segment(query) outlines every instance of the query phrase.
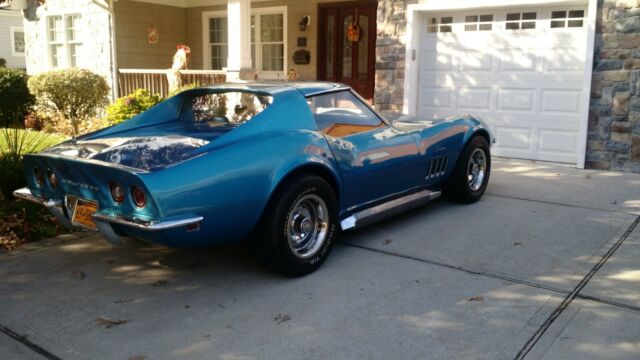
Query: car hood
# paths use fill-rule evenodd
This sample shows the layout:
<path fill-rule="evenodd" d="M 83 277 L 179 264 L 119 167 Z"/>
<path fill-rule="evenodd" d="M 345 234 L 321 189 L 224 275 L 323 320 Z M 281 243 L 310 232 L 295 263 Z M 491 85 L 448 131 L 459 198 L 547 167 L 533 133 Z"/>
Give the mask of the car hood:
<path fill-rule="evenodd" d="M 141 170 L 151 171 L 185 161 L 199 154 L 196 150 L 221 136 L 231 129 L 205 129 L 200 131 L 182 126 L 178 129 L 174 123 L 147 129 L 136 129 L 112 134 L 107 137 L 93 136 L 68 141 L 48 149 L 43 153 L 59 156 L 102 161 Z"/>

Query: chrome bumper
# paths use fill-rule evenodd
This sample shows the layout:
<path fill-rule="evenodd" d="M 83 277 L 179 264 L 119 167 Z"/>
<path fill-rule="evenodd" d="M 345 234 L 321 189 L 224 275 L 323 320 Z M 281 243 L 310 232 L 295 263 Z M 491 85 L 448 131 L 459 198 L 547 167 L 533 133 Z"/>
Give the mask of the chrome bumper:
<path fill-rule="evenodd" d="M 117 215 L 113 215 L 101 212 L 96 212 L 93 217 L 99 232 L 110 242 L 114 244 L 123 244 L 124 238 L 113 231 L 111 224 L 115 224 L 148 231 L 160 231 L 199 223 L 204 219 L 202 216 L 190 215 L 182 217 L 175 217 L 167 219 L 163 221 L 146 221 L 138 219 L 130 219 Z M 26 200 L 46 206 L 53 215 L 65 226 L 71 228 L 75 227 L 72 223 L 64 208 L 62 201 L 44 199 L 33 195 L 28 188 L 22 188 L 17 190 L 13 193 L 15 197 Z"/>

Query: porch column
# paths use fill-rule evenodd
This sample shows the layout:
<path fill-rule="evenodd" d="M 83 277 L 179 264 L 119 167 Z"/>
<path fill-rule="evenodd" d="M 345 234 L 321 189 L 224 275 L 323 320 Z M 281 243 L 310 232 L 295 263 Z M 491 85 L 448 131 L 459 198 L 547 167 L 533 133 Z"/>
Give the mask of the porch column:
<path fill-rule="evenodd" d="M 240 79 L 245 80 L 253 80 L 253 73 L 251 57 L 250 28 L 250 16 L 251 0 L 227 0 L 228 32 L 228 49 L 227 72 L 227 81 L 231 81 Z"/>

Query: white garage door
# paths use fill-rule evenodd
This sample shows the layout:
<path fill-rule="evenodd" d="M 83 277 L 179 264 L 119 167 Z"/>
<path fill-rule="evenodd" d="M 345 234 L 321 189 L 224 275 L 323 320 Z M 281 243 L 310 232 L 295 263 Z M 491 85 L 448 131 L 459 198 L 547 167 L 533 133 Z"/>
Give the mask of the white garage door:
<path fill-rule="evenodd" d="M 481 117 L 489 124 L 498 140 L 494 151 L 496 155 L 520 158 L 576 163 L 579 123 L 587 115 L 581 113 L 580 101 L 582 93 L 586 40 L 586 7 L 570 7 L 518 8 L 431 14 L 425 14 L 425 26 L 420 31 L 419 77 L 417 113 L 428 118 L 469 113 Z"/>

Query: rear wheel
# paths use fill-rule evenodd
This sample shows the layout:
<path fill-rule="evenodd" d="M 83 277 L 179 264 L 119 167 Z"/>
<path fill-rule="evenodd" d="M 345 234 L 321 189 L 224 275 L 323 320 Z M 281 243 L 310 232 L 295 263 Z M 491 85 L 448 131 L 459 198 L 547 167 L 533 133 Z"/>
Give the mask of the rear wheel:
<path fill-rule="evenodd" d="M 475 202 L 481 198 L 487 186 L 490 174 L 491 166 L 490 148 L 486 139 L 482 136 L 474 136 L 468 143 L 463 151 L 449 180 L 444 187 L 445 196 L 451 200 L 462 203 L 471 203 Z"/>
<path fill-rule="evenodd" d="M 252 245 L 253 251 L 258 260 L 272 269 L 281 273 L 294 276 L 301 276 L 312 272 L 318 268 L 328 256 L 336 234 L 337 214 L 337 199 L 331 186 L 321 177 L 310 175 L 306 175 L 295 179 L 281 187 L 277 192 L 265 211 L 262 219 L 252 237 Z"/>

